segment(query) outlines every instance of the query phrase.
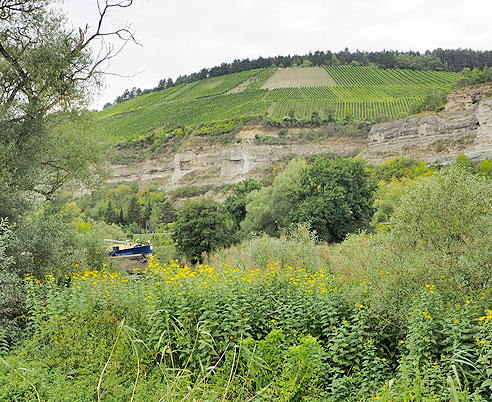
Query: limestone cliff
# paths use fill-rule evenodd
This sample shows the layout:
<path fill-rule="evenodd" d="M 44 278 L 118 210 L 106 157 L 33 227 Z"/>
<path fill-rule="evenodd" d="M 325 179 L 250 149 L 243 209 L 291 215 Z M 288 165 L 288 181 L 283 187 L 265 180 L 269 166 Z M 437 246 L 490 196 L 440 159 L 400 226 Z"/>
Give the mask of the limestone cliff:
<path fill-rule="evenodd" d="M 297 155 L 306 156 L 323 153 L 331 153 L 356 154 L 362 149 L 366 148 L 367 139 L 330 138 L 317 142 L 307 142 L 300 144 L 288 144 L 278 145 L 260 144 L 244 138 L 238 142 L 230 145 L 209 145 L 200 142 L 189 146 L 183 151 L 172 155 L 163 154 L 156 158 L 129 165 L 112 165 L 113 173 L 112 183 L 130 182 L 135 181 L 142 185 L 156 184 L 167 190 L 171 190 L 185 186 L 220 185 L 226 183 L 235 183 L 248 178 L 260 178 L 270 171 L 277 161 Z"/>
<path fill-rule="evenodd" d="M 450 94 L 448 103 L 442 112 L 417 115 L 396 121 L 374 125 L 371 130 L 368 140 L 368 155 L 381 154 L 404 154 L 418 157 L 427 161 L 435 161 L 446 162 L 454 159 L 461 151 L 473 159 L 479 160 L 492 157 L 492 99 L 488 97 L 492 89 L 491 85 L 485 85 L 480 87 L 468 88 Z"/>

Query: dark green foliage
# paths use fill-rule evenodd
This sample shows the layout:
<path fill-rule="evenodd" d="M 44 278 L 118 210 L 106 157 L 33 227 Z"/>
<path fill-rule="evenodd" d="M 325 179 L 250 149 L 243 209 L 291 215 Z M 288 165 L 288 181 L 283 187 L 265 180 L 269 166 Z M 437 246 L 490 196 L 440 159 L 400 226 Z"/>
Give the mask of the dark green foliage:
<path fill-rule="evenodd" d="M 135 182 L 130 185 L 123 184 L 113 188 L 105 188 L 77 200 L 77 204 L 81 209 L 84 214 L 96 220 L 102 220 L 110 224 L 114 223 L 125 229 L 135 233 L 143 231 L 151 232 L 156 229 L 159 225 L 173 222 L 176 216 L 175 209 L 173 203 L 164 193 L 160 191 L 154 186 L 140 190 Z"/>
<path fill-rule="evenodd" d="M 175 224 L 173 237 L 176 242 L 177 250 L 193 262 L 202 260 L 202 254 L 207 253 L 230 244 L 231 239 L 230 230 L 226 223 L 227 219 L 227 212 L 223 206 L 209 198 L 204 198 L 196 201 L 189 201 L 179 210 Z"/>
<path fill-rule="evenodd" d="M 462 79 L 458 82 L 459 86 L 465 86 L 472 85 L 481 84 L 492 81 L 492 67 L 488 67 L 485 65 L 482 70 L 476 67 L 471 70 L 470 68 L 464 68 L 461 73 Z"/>
<path fill-rule="evenodd" d="M 262 185 L 258 182 L 252 179 L 247 179 L 237 184 L 233 187 L 232 194 L 228 196 L 224 204 L 224 205 L 232 220 L 233 226 L 233 231 L 239 231 L 241 222 L 245 219 L 246 214 L 246 196 L 252 191 L 261 189 Z"/>
<path fill-rule="evenodd" d="M 299 223 L 305 222 L 309 224 L 311 229 L 315 231 L 320 239 L 330 242 L 342 240 L 347 234 L 367 226 L 373 214 L 373 194 L 376 188 L 364 161 L 356 159 L 348 159 L 342 158 L 330 159 L 319 157 L 301 174 L 297 188 L 292 193 L 292 201 L 295 208 L 290 214 L 290 222 Z"/>
<path fill-rule="evenodd" d="M 126 213 L 125 220 L 126 224 L 133 224 L 131 223 L 137 224 L 140 229 L 142 220 L 141 211 L 141 206 L 139 202 L 138 203 L 138 199 L 135 195 L 130 198 L 128 206 Z"/>

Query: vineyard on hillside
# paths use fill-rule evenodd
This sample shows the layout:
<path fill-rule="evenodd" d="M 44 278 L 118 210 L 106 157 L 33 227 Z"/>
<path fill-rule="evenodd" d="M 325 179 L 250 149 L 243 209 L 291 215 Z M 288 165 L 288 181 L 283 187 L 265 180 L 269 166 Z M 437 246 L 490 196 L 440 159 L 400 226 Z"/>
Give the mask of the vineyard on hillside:
<path fill-rule="evenodd" d="M 304 68 L 294 67 L 295 68 L 279 69 L 261 86 L 261 89 L 274 89 L 281 88 L 304 87 L 333 86 L 337 85 L 329 73 L 327 75 L 327 71 L 321 67 Z"/>
<path fill-rule="evenodd" d="M 397 119 L 405 116 L 413 104 L 422 101 L 432 88 L 449 91 L 460 78 L 458 73 L 388 69 L 381 69 L 373 67 L 343 66 L 326 66 L 324 67 L 278 69 L 274 68 L 260 69 L 204 79 L 190 84 L 184 84 L 157 92 L 152 92 L 113 106 L 98 113 L 102 134 L 118 141 L 144 137 L 156 133 L 169 133 L 179 128 L 194 134 L 216 134 L 229 131 L 246 118 L 267 118 L 281 120 L 287 117 L 310 120 L 315 111 L 321 119 L 341 119 L 356 120 Z"/>

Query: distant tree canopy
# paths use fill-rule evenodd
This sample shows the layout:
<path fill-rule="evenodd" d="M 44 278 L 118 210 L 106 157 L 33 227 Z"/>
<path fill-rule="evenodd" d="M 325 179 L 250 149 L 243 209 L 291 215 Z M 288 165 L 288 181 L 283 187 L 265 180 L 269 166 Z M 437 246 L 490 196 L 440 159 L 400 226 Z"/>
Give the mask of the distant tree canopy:
<path fill-rule="evenodd" d="M 122 184 L 114 188 L 105 188 L 98 192 L 79 198 L 76 202 L 86 216 L 98 221 L 102 220 L 109 224 L 116 224 L 128 231 L 139 233 L 142 231 L 154 231 L 161 224 L 166 224 L 174 221 L 176 217 L 176 212 L 172 201 L 166 194 L 159 190 L 153 185 L 140 190 L 136 182 L 130 185 L 126 184 Z"/>
<path fill-rule="evenodd" d="M 261 68 L 292 66 L 298 66 L 307 67 L 312 66 L 335 65 L 373 66 L 381 68 L 391 68 L 421 70 L 460 72 L 467 69 L 473 72 L 475 68 L 481 70 L 492 64 L 492 51 L 479 51 L 468 49 L 442 49 L 428 50 L 423 53 L 411 51 L 405 52 L 386 50 L 371 52 L 357 50 L 353 53 L 347 47 L 343 51 L 333 52 L 329 50 L 325 51 L 318 50 L 304 55 L 294 55 L 267 57 L 260 57 L 256 59 L 237 59 L 230 63 L 222 63 L 218 66 L 202 69 L 198 72 L 177 77 L 175 81 L 170 78 L 162 78 L 154 89 L 139 90 L 141 94 L 173 87 L 182 84 L 191 83 L 206 78 L 219 76 Z M 137 88 L 127 90 L 115 99 L 115 103 L 120 103 L 135 96 Z"/>

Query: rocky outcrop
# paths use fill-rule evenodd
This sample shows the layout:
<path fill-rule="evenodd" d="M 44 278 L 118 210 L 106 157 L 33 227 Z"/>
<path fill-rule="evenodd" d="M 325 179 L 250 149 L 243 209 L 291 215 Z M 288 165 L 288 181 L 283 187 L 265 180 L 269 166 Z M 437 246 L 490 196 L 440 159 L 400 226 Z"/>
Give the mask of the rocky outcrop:
<path fill-rule="evenodd" d="M 459 112 L 449 114 L 434 114 L 422 115 L 391 122 L 378 124 L 373 127 L 369 135 L 368 142 L 368 147 L 370 152 L 376 152 L 389 151 L 407 148 L 410 146 L 423 146 L 440 139 L 458 138 L 464 136 L 468 136 L 476 133 L 479 127 L 479 122 L 477 113 Z"/>
<path fill-rule="evenodd" d="M 158 158 L 128 165 L 112 165 L 113 175 L 110 183 L 137 182 L 142 186 L 155 184 L 164 189 L 171 190 L 185 186 L 220 185 L 226 183 L 235 183 L 248 178 L 259 178 L 271 171 L 273 165 L 281 159 L 294 156 L 306 156 L 323 153 L 332 153 L 355 154 L 366 148 L 366 139 L 329 138 L 318 142 L 308 142 L 300 144 L 278 145 L 258 144 L 253 141 L 244 141 L 231 145 L 194 145 L 174 155 L 162 155 Z"/>
<path fill-rule="evenodd" d="M 446 162 L 452 160 L 461 152 L 473 159 L 479 160 L 492 157 L 492 99 L 485 97 L 486 90 L 491 88 L 487 87 L 478 87 L 472 101 L 467 97 L 453 98 L 444 111 L 440 113 L 432 113 L 415 116 L 392 122 L 377 124 L 372 127 L 368 140 L 368 154 L 378 153 L 409 154 L 425 160 Z"/>

